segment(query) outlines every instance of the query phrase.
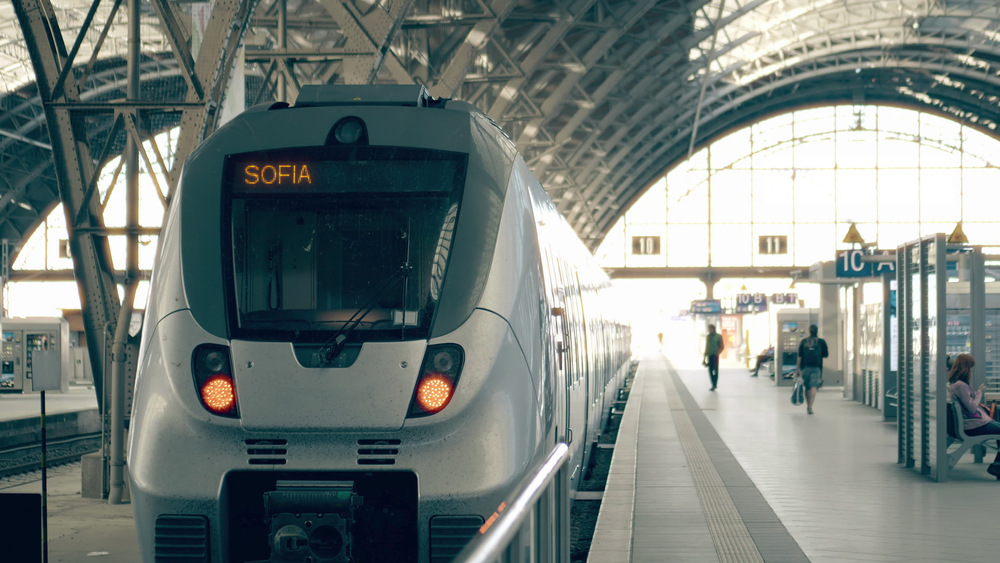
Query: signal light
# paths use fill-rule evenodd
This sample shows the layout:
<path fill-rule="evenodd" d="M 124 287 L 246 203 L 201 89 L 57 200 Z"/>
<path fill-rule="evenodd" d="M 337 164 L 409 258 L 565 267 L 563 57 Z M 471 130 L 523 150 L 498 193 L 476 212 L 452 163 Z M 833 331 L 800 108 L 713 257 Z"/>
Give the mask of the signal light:
<path fill-rule="evenodd" d="M 435 373 L 422 379 L 418 385 L 416 399 L 418 405 L 425 411 L 429 413 L 436 413 L 443 409 L 451 399 L 453 391 L 451 380 L 441 374 Z"/>
<path fill-rule="evenodd" d="M 453 397 L 464 362 L 464 351 L 460 346 L 453 344 L 427 346 L 413 396 L 408 417 L 412 418 L 433 415 L 443 410 L 450 402 Z"/>
<path fill-rule="evenodd" d="M 201 387 L 201 394 L 202 400 L 207 408 L 214 413 L 221 414 L 229 412 L 235 407 L 236 401 L 234 385 L 231 377 L 223 374 L 214 376 L 208 379 Z"/>
<path fill-rule="evenodd" d="M 230 358 L 230 352 L 227 346 L 211 344 L 203 344 L 196 347 L 192 355 L 192 372 L 197 393 L 202 405 L 210 412 L 216 415 L 232 418 L 238 418 L 238 403 L 234 378 Z"/>

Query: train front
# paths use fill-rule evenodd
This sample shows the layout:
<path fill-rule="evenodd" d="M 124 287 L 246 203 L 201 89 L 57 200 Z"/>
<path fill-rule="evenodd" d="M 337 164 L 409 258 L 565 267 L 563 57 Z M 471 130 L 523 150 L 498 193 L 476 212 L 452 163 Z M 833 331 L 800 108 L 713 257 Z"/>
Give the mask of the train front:
<path fill-rule="evenodd" d="M 529 368 L 509 323 L 498 313 L 476 308 L 487 284 L 516 152 L 486 117 L 459 103 L 430 100 L 420 87 L 305 88 L 295 106 L 254 107 L 216 131 L 188 160 L 165 227 L 147 311 L 130 433 L 129 478 L 143 561 L 259 562 L 363 563 L 392 561 L 449 562 L 495 508 L 541 450 L 539 409 Z"/>

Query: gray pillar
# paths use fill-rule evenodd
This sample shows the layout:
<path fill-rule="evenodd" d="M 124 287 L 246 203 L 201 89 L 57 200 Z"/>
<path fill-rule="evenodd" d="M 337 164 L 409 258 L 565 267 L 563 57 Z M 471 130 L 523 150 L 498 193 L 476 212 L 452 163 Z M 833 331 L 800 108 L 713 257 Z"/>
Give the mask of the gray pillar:
<path fill-rule="evenodd" d="M 283 50 L 287 49 L 287 4 L 286 0 L 278 0 L 277 27 L 277 48 Z M 283 66 L 279 64 L 276 75 L 275 101 L 282 102 L 286 101 L 287 92 L 286 83 L 286 77 L 283 71 Z M 284 60 L 287 65 L 287 59 Z"/>
<path fill-rule="evenodd" d="M 970 336 L 971 352 L 976 361 L 973 371 L 973 388 L 978 388 L 979 384 L 986 382 L 986 348 L 985 329 L 986 325 L 985 312 L 986 307 L 985 292 L 985 261 L 981 246 L 975 246 L 971 255 L 970 282 L 970 304 L 971 314 L 970 318 L 971 330 Z M 961 266 L 958 271 L 962 272 Z"/>
<path fill-rule="evenodd" d="M 853 294 L 852 325 L 850 329 L 852 332 L 851 369 L 851 377 L 853 377 L 852 394 L 852 399 L 859 402 L 863 401 L 863 393 L 860 362 L 861 352 L 861 311 L 863 304 L 863 283 L 859 283 L 852 287 Z"/>
<path fill-rule="evenodd" d="M 717 281 L 712 273 L 706 273 L 701 279 L 706 287 L 706 299 L 714 299 L 714 286 Z"/>
<path fill-rule="evenodd" d="M 844 354 L 844 341 L 841 319 L 839 297 L 839 286 L 834 284 L 821 284 L 820 289 L 819 328 L 819 336 L 826 340 L 829 350 L 829 358 L 824 360 L 823 379 L 826 386 L 836 386 L 843 385 L 844 368 L 843 364 Z"/>

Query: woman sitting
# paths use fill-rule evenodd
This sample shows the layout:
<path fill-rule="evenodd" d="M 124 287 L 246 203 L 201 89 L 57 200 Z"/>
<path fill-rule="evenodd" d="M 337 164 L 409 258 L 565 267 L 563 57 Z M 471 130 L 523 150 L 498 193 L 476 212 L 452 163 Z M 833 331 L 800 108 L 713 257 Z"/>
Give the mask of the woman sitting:
<path fill-rule="evenodd" d="M 949 373 L 949 401 L 962 410 L 964 422 L 964 432 L 969 436 L 992 435 L 1000 435 L 1000 423 L 994 421 L 981 405 L 985 384 L 981 384 L 974 393 L 971 386 L 971 373 L 976 361 L 971 355 L 963 353 L 954 360 Z M 993 462 L 987 469 L 988 473 L 1000 479 L 1000 450 Z M 1000 439 L 997 446 L 1000 447 Z"/>

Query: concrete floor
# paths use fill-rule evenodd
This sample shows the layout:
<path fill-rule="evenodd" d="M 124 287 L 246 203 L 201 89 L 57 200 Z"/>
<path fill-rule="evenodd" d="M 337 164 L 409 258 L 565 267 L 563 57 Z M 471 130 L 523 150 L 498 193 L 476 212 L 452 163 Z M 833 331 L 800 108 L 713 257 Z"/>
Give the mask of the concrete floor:
<path fill-rule="evenodd" d="M 48 493 L 49 563 L 138 563 L 140 559 L 136 534 L 134 529 L 131 504 L 109 505 L 104 501 L 81 498 L 80 493 L 81 478 L 78 472 L 48 479 Z M 35 562 L 25 554 L 12 554 L 8 543 L 0 552 L 0 561 L 7 563 Z M 41 493 L 41 481 L 3 489 L 0 493 Z"/>

